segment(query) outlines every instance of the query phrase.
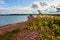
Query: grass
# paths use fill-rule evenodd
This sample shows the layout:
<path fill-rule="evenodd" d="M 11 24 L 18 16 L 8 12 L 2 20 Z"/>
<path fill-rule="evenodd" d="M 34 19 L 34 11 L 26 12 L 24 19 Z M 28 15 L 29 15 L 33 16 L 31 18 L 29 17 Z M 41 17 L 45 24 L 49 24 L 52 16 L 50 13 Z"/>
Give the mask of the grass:
<path fill-rule="evenodd" d="M 18 28 L 14 28 L 16 29 L 13 29 L 12 33 L 16 33 L 20 31 L 20 29 Z"/>
<path fill-rule="evenodd" d="M 14 34 L 20 31 L 20 29 L 18 28 L 13 29 L 11 32 L 6 32 L 5 35 L 1 36 L 0 35 L 0 40 L 10 40 L 13 34 Z"/>

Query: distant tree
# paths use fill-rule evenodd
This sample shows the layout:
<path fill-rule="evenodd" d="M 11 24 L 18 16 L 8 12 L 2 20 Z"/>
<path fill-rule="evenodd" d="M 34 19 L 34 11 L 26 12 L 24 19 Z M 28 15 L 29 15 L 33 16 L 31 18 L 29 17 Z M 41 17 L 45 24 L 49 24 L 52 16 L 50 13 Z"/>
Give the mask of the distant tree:
<path fill-rule="evenodd" d="M 55 8 L 58 10 L 60 10 L 60 8 Z"/>
<path fill-rule="evenodd" d="M 40 10 L 36 10 L 40 13 L 38 14 L 42 14 Z"/>
<path fill-rule="evenodd" d="M 60 8 L 56 8 L 57 12 L 60 12 Z"/>
<path fill-rule="evenodd" d="M 37 10 L 39 14 L 39 17 L 41 15 L 42 17 L 43 15 L 40 10 Z"/>

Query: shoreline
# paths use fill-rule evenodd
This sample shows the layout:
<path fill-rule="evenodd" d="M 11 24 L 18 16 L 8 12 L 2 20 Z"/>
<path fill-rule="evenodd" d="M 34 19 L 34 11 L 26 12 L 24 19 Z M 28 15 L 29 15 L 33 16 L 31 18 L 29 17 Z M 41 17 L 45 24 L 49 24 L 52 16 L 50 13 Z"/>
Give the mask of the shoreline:
<path fill-rule="evenodd" d="M 22 29 L 26 26 L 26 22 L 21 22 L 19 23 L 11 24 L 3 26 L 0 26 L 0 35 L 6 34 L 4 33 L 7 32 L 11 31 L 15 28 L 17 28 L 17 27 Z"/>
<path fill-rule="evenodd" d="M 18 27 L 19 28 L 23 29 L 26 28 L 26 23 L 30 22 L 28 21 L 32 22 L 33 20 L 31 19 L 34 19 L 34 16 L 30 15 L 26 21 L 25 22 L 21 22 L 13 24 L 3 25 L 5 26 L 0 26 L 0 34 L 2 35 L 6 32 L 12 31 L 13 29 Z"/>

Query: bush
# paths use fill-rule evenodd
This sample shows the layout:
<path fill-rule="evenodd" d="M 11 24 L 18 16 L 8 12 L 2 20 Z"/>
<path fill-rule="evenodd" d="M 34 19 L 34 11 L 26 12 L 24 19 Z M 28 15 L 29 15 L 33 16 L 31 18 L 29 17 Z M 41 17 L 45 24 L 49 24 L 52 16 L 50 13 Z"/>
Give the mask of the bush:
<path fill-rule="evenodd" d="M 16 28 L 11 31 L 14 33 L 16 33 L 20 31 L 20 29 L 18 28 Z"/>
<path fill-rule="evenodd" d="M 41 34 L 45 35 L 41 38 L 42 39 L 46 38 L 47 40 L 52 40 L 58 38 L 56 36 L 60 36 L 60 30 L 59 29 L 60 29 L 60 18 L 58 16 L 57 17 L 55 16 L 52 17 L 52 16 L 48 16 L 48 17 L 45 15 L 44 17 L 40 17 L 40 15 L 36 17 L 33 22 L 31 22 L 27 24 L 27 27 L 26 28 L 30 30 L 34 30 L 34 31 L 40 32 Z M 43 33 L 46 33 L 46 34 L 43 34 Z M 46 17 L 45 16 L 46 16 Z M 42 32 L 42 33 L 41 33 Z M 48 34 L 48 35 L 47 34 Z M 41 35 L 40 35 L 41 36 Z M 50 35 L 51 35 L 51 36 Z M 50 37 L 49 36 L 50 36 Z M 51 37 L 51 38 L 50 38 Z"/>
<path fill-rule="evenodd" d="M 60 30 L 57 29 L 55 32 L 56 37 L 57 36 L 60 36 Z"/>

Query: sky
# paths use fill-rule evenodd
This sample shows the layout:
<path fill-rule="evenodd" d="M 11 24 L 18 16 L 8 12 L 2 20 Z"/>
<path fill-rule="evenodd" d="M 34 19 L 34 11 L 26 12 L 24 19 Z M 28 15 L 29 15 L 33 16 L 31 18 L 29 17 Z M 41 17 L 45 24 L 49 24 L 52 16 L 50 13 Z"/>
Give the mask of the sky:
<path fill-rule="evenodd" d="M 34 2 L 35 1 L 37 0 L 0 0 L 0 7 L 14 7 L 12 6 L 22 7 L 26 6 Z"/>
<path fill-rule="evenodd" d="M 33 8 L 31 8 L 33 5 L 32 4 L 34 4 L 38 6 L 37 8 L 43 10 L 49 9 L 49 11 L 51 6 L 55 6 L 55 7 L 60 6 L 60 0 L 0 0 L 0 13 L 5 12 L 6 11 L 8 13 L 7 11 L 12 12 L 12 11 L 15 11 L 18 12 L 21 11 L 21 8 L 23 10 L 23 9 L 27 9 L 28 10 Z M 46 2 L 48 5 L 43 7 L 40 5 L 40 2 Z M 13 10 L 7 10 L 12 8 Z M 4 11 L 1 11 L 3 9 Z M 25 12 L 26 10 L 24 10 Z M 28 9 L 28 8 L 30 8 Z M 6 8 L 6 9 L 5 8 Z M 4 10 L 5 9 L 5 10 Z M 17 11 L 16 10 L 17 10 Z"/>
<path fill-rule="evenodd" d="M 11 7 L 15 6 L 19 7 L 23 7 L 27 6 L 31 4 L 35 1 L 41 1 L 39 2 L 43 1 L 42 2 L 45 1 L 50 2 L 48 3 L 52 2 L 56 2 L 55 3 L 60 1 L 60 0 L 0 0 L 0 7 Z"/>

